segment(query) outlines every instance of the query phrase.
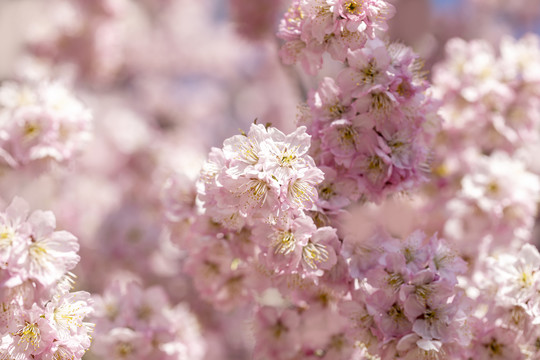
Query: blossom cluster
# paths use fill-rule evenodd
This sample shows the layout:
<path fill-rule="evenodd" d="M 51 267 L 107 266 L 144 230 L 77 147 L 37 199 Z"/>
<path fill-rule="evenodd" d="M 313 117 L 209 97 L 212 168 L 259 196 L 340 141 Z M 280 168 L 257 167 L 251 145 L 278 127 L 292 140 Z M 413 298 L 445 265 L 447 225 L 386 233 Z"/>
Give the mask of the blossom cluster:
<path fill-rule="evenodd" d="M 438 104 L 432 99 L 420 57 L 408 46 L 382 40 L 387 30 L 386 20 L 394 15 L 394 6 L 383 1 L 294 1 L 282 21 L 278 35 L 286 41 L 281 50 L 282 59 L 286 63 L 293 63 L 300 58 L 306 73 L 313 75 L 322 63 L 322 54 L 327 53 L 345 66 L 336 77 L 324 77 L 317 89 L 309 92 L 307 104 L 300 115 L 300 124 L 308 126 L 308 132 L 313 138 L 312 154 L 318 166 L 325 171 L 325 183 L 320 189 L 323 200 L 322 206 L 329 206 L 329 210 L 335 210 L 357 200 L 379 202 L 388 195 L 413 189 L 426 180 L 429 169 L 429 146 L 440 122 L 437 112 Z"/>
<path fill-rule="evenodd" d="M 335 252 L 334 247 L 338 246 L 336 231 L 328 227 L 317 228 L 312 218 L 307 215 L 306 211 L 311 210 L 318 198 L 317 186 L 323 179 L 323 172 L 315 166 L 314 160 L 307 154 L 311 140 L 304 127 L 300 127 L 288 136 L 276 129 L 253 124 L 246 135 L 237 135 L 225 140 L 223 150 L 213 148 L 208 161 L 204 166 L 199 183 L 198 194 L 207 215 L 230 230 L 239 230 L 244 227 L 252 232 L 252 241 L 260 247 L 262 253 L 258 255 L 261 261 L 276 271 L 295 272 L 299 268 L 306 272 L 316 271 L 320 268 L 330 268 L 335 262 Z"/>
<path fill-rule="evenodd" d="M 405 359 L 436 358 L 444 354 L 457 356 L 470 342 L 470 331 L 466 321 L 468 309 L 464 294 L 457 289 L 457 276 L 465 273 L 466 263 L 446 243 L 434 236 L 429 238 L 420 231 L 416 231 L 403 241 L 391 237 L 383 233 L 379 233 L 365 242 L 360 242 L 353 237 L 345 238 L 344 251 L 350 260 L 350 272 L 359 282 L 352 293 L 352 299 L 343 302 L 340 312 L 350 320 L 349 334 L 353 340 L 360 340 L 384 359 Z"/>
<path fill-rule="evenodd" d="M 280 24 L 278 37 L 286 41 L 279 52 L 285 64 L 301 63 L 305 71 L 313 75 L 321 68 L 323 61 L 323 54 L 327 52 L 336 60 L 345 61 L 348 49 L 355 50 L 363 48 L 368 39 L 374 39 L 379 31 L 387 31 L 386 21 L 394 15 L 395 9 L 393 5 L 384 0 L 369 0 L 365 1 L 351 0 L 294 0 Z"/>
<path fill-rule="evenodd" d="M 474 338 L 469 356 L 474 358 L 485 359 L 493 358 L 534 359 L 540 355 L 538 344 L 540 337 L 538 326 L 540 319 L 538 293 L 540 282 L 539 276 L 540 266 L 540 255 L 537 248 L 530 244 L 525 244 L 518 250 L 487 257 L 473 274 L 471 283 L 467 286 L 467 292 L 475 297 L 473 316 L 470 321 Z"/>
<path fill-rule="evenodd" d="M 49 162 L 65 163 L 74 157 L 89 139 L 92 117 L 90 112 L 80 101 L 76 99 L 68 89 L 58 82 L 34 81 L 26 82 L 4 82 L 0 87 L 0 157 L 4 166 L 15 167 L 32 166 L 38 169 Z"/>
<path fill-rule="evenodd" d="M 288 136 L 273 127 L 252 124 L 248 133 L 234 136 L 224 141 L 223 149 L 213 148 L 202 170 L 197 186 L 197 199 L 204 215 L 190 223 L 191 231 L 198 235 L 198 243 L 190 242 L 189 249 L 192 253 L 186 264 L 186 271 L 197 280 L 195 285 L 202 294 L 218 306 L 226 308 L 237 302 L 243 303 L 269 287 L 275 277 L 293 274 L 316 278 L 335 265 L 340 246 L 335 229 L 328 226 L 318 227 L 308 211 L 314 209 L 318 197 L 317 186 L 323 179 L 323 173 L 308 154 L 310 137 L 302 126 Z M 181 222 L 190 206 L 176 207 L 169 209 L 169 215 Z M 167 204 L 175 204 L 170 198 L 182 190 L 173 191 L 173 178 L 164 199 Z M 254 271 L 267 272 L 267 281 L 258 280 Z"/>
<path fill-rule="evenodd" d="M 3 359 L 80 359 L 90 345 L 90 334 L 93 328 L 92 324 L 84 322 L 85 317 L 93 311 L 90 294 L 82 291 L 70 292 L 72 280 L 69 272 L 79 261 L 77 239 L 67 231 L 55 231 L 56 224 L 53 212 L 36 210 L 30 214 L 28 205 L 22 198 L 15 198 L 5 211 L 0 214 L 0 302 L 1 306 L 0 329 L 0 354 Z"/>
<path fill-rule="evenodd" d="M 437 65 L 434 70 L 433 81 L 437 96 L 443 103 L 441 114 L 447 120 L 444 124 L 444 133 L 455 148 L 476 147 L 483 153 L 491 152 L 496 149 L 505 151 L 511 154 L 528 144 L 538 142 L 540 103 L 539 97 L 540 91 L 540 73 L 536 65 L 540 59 L 540 39 L 537 35 L 529 34 L 518 40 L 508 37 L 503 38 L 497 50 L 485 40 L 475 40 L 468 42 L 461 39 L 451 39 L 446 46 L 446 59 Z"/>
<path fill-rule="evenodd" d="M 434 91 L 442 103 L 441 115 L 444 119 L 442 130 L 437 136 L 434 148 L 434 169 L 435 181 L 429 186 L 438 192 L 432 195 L 432 208 L 444 209 L 443 227 L 444 237 L 460 244 L 462 255 L 475 259 L 479 253 L 478 241 L 491 250 L 510 246 L 516 250 L 530 239 L 535 221 L 540 190 L 538 171 L 530 154 L 538 140 L 538 127 L 537 114 L 540 109 L 538 81 L 539 75 L 535 59 L 540 59 L 540 41 L 537 36 L 530 34 L 520 39 L 504 38 L 500 43 L 499 57 L 490 43 L 479 40 L 468 42 L 454 38 L 446 45 L 447 58 L 435 67 L 434 78 Z"/>
<path fill-rule="evenodd" d="M 305 127 L 300 127 L 293 133 L 286 135 L 277 129 L 254 123 L 247 134 L 234 136 L 224 141 L 223 150 L 216 148 L 212 149 L 208 162 L 204 165 L 198 187 L 199 198 L 203 203 L 208 215 L 227 228 L 239 230 L 244 225 L 252 226 L 257 222 L 282 223 L 299 216 L 312 207 L 317 197 L 316 187 L 323 179 L 323 172 L 316 167 L 312 158 L 307 154 L 310 144 L 310 138 Z"/>
<path fill-rule="evenodd" d="M 460 246 L 461 251 L 469 257 L 476 257 L 478 253 L 478 242 L 484 242 L 490 249 L 511 246 L 518 248 L 530 238 L 535 220 L 537 203 L 540 199 L 540 182 L 537 174 L 527 171 L 523 162 L 512 158 L 503 152 L 496 152 L 489 156 L 468 153 L 465 164 L 471 168 L 461 179 L 460 188 L 450 201 L 446 202 L 447 220 L 444 226 L 444 231 L 447 237 Z"/>
<path fill-rule="evenodd" d="M 139 0 L 28 0 L 21 2 L 0 1 L 0 24 L 30 28 L 25 40 L 3 34 L 0 65 L 0 207 L 17 195 L 51 211 L 35 211 L 18 196 L 0 213 L 0 360 L 138 359 L 249 360 L 480 360 L 540 358 L 540 255 L 538 251 L 540 184 L 540 37 L 530 33 L 516 40 L 503 34 L 537 30 L 529 21 L 539 14 L 532 1 L 469 0 L 464 14 L 452 10 L 450 2 L 415 0 Z M 19 49 L 11 66 L 9 44 Z M 18 24 L 13 12 L 24 14 L 25 21 Z"/>
<path fill-rule="evenodd" d="M 439 122 L 436 104 L 426 92 L 429 86 L 422 73 L 420 59 L 411 49 L 400 44 L 386 44 L 380 40 L 368 40 L 362 49 L 347 52 L 348 67 L 341 71 L 336 79 L 325 77 L 316 91 L 311 91 L 308 101 L 310 111 L 307 115 L 308 130 L 316 145 L 314 152 L 317 164 L 333 169 L 336 174 L 330 174 L 326 180 L 335 184 L 322 188 L 321 197 L 328 201 L 335 192 L 331 189 L 347 188 L 347 182 L 352 182 L 358 190 L 349 192 L 349 201 L 354 202 L 360 197 L 365 200 L 379 201 L 386 195 L 411 189 L 427 179 L 429 146 Z"/>
<path fill-rule="evenodd" d="M 183 304 L 171 306 L 170 301 L 164 289 L 158 286 L 144 289 L 134 281 L 121 282 L 117 281 L 108 286 L 102 296 L 95 296 L 95 312 L 92 318 L 96 324 L 95 332 L 99 335 L 91 350 L 95 355 L 116 359 L 124 359 L 128 357 L 132 359 L 202 359 L 205 351 L 197 320 Z"/>

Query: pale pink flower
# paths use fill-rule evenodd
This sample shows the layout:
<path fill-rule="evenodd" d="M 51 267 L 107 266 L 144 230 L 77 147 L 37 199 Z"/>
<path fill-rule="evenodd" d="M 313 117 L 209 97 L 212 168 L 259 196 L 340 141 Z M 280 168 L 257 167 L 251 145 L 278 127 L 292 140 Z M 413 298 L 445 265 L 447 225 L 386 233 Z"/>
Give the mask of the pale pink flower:
<path fill-rule="evenodd" d="M 360 149 L 371 130 L 354 124 L 351 121 L 344 119 L 334 121 L 322 131 L 321 130 L 322 145 L 326 150 L 331 152 L 334 157 L 334 161 L 338 164 L 350 167 L 352 160 Z"/>
<path fill-rule="evenodd" d="M 390 66 L 392 60 L 384 42 L 378 39 L 367 41 L 365 48 L 353 51 L 349 51 L 347 58 L 350 66 L 344 70 L 339 74 L 338 82 L 345 93 L 350 93 L 355 99 L 368 94 L 371 90 L 379 88 L 382 86 L 388 86 L 395 76 Z"/>
<path fill-rule="evenodd" d="M 133 359 L 143 359 L 151 352 L 151 339 L 146 336 L 142 333 L 137 332 L 131 329 L 118 327 L 111 330 L 104 336 L 97 337 L 92 347 L 92 351 L 96 354 L 102 356 L 106 356 L 112 359 L 119 360 L 124 359 L 128 356 Z"/>
<path fill-rule="evenodd" d="M 350 0 L 336 0 L 334 6 L 334 16 L 338 20 L 340 25 L 350 31 L 365 31 L 372 40 L 375 36 L 375 30 L 387 31 L 387 27 L 386 20 L 390 19 L 395 13 L 395 9 L 393 5 L 383 0 L 370 0 L 366 1 Z"/>
<path fill-rule="evenodd" d="M 28 220 L 32 227 L 32 233 L 24 259 L 24 265 L 28 277 L 46 286 L 50 285 L 61 278 L 66 272 L 73 269 L 80 259 L 77 253 L 79 249 L 79 245 L 76 237 L 66 231 L 54 231 L 56 224 L 55 218 L 52 212 L 44 212 L 39 210 L 32 213 Z"/>
<path fill-rule="evenodd" d="M 16 328 L 12 333 L 5 335 L 2 339 L 2 345 L 6 346 L 5 355 L 15 359 L 26 359 L 37 356 L 44 352 L 53 342 L 55 338 L 55 332 L 46 319 L 42 316 L 42 310 L 35 303 L 31 309 L 23 311 L 16 320 Z"/>
<path fill-rule="evenodd" d="M 46 287 L 51 285 L 62 278 L 66 272 L 73 269 L 80 259 L 78 255 L 79 245 L 75 236 L 66 231 L 55 231 L 56 221 L 53 212 L 36 210 L 28 217 L 28 206 L 24 200 L 15 197 L 12 203 L 6 210 L 2 232 L 4 256 L 6 257 L 7 270 L 11 277 L 7 282 L 8 287 L 17 285 L 29 279 L 36 281 Z M 12 255 L 13 250 L 18 254 L 17 259 L 9 259 Z"/>
<path fill-rule="evenodd" d="M 328 270 L 336 264 L 337 260 L 337 253 L 339 253 L 339 241 L 337 236 L 336 229 L 329 227 L 322 227 L 317 229 L 313 234 L 305 246 L 302 247 L 302 264 L 305 270 L 310 271 L 322 269 L 323 270 Z"/>
<path fill-rule="evenodd" d="M 501 327 L 496 327 L 488 326 L 487 324 L 477 323 L 477 328 L 472 346 L 467 355 L 476 359 L 483 360 L 515 359 L 517 360 L 526 359 L 525 354 L 523 354 L 519 347 L 518 334 L 517 332 Z"/>
<path fill-rule="evenodd" d="M 29 239 L 32 230 L 30 224 L 26 222 L 29 211 L 29 206 L 23 199 L 16 197 L 6 209 L 4 213 L 0 213 L 0 262 L 3 264 L 0 269 L 10 269 L 14 273 L 20 269 L 22 264 L 20 260 L 26 250 L 27 243 Z"/>
<path fill-rule="evenodd" d="M 45 317 L 55 329 L 58 336 L 58 340 L 69 342 L 70 338 L 77 335 L 88 335 L 88 343 L 90 339 L 89 333 L 91 329 L 91 325 L 83 320 L 93 312 L 93 302 L 89 293 L 80 291 L 72 293 L 65 293 L 59 296 L 54 297 L 51 302 L 47 303 L 45 307 Z"/>
<path fill-rule="evenodd" d="M 495 280 L 498 285 L 498 294 L 500 301 L 512 304 L 523 306 L 530 314 L 534 316 L 532 312 L 534 308 L 539 306 L 537 294 L 540 289 L 540 255 L 536 247 L 530 244 L 525 244 L 517 254 L 501 254 L 496 261 L 492 262 L 492 266 L 493 270 L 496 275 Z"/>
<path fill-rule="evenodd" d="M 274 358 L 284 358 L 289 357 L 294 354 L 299 350 L 301 345 L 300 336 L 296 329 L 300 324 L 300 318 L 296 311 L 288 309 L 281 311 L 272 307 L 261 307 L 255 315 L 255 334 L 257 341 L 255 347 L 255 353 L 268 356 Z"/>
<path fill-rule="evenodd" d="M 333 78 L 329 77 L 325 77 L 320 83 L 316 91 L 311 91 L 308 98 L 308 103 L 312 113 L 312 117 L 318 122 L 323 124 L 313 124 L 313 130 L 320 130 L 325 124 L 334 120 L 337 120 L 350 117 L 348 114 L 351 110 L 351 97 L 349 93 L 342 90 Z"/>
<path fill-rule="evenodd" d="M 357 200 L 360 196 L 356 183 L 353 179 L 345 177 L 343 174 L 339 174 L 333 167 L 321 166 L 320 168 L 324 173 L 324 179 L 318 188 L 318 197 L 317 206 L 329 211 L 336 211 L 345 207 L 351 203 L 350 199 Z"/>

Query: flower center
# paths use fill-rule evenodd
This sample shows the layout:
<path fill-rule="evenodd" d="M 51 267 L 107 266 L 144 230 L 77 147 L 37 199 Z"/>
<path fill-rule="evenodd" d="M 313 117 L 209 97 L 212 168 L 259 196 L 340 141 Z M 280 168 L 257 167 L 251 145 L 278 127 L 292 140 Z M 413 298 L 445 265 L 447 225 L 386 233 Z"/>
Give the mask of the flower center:
<path fill-rule="evenodd" d="M 324 262 L 328 260 L 329 256 L 327 251 L 324 245 L 320 244 L 315 244 L 311 242 L 307 242 L 309 243 L 304 247 L 302 251 L 302 255 L 303 259 L 309 267 L 313 269 L 317 269 L 318 263 Z"/>
<path fill-rule="evenodd" d="M 286 167 L 290 168 L 294 166 L 298 159 L 297 154 L 297 148 L 293 148 L 291 149 L 285 148 L 281 154 L 277 156 L 277 158 L 278 162 L 281 167 Z"/>
<path fill-rule="evenodd" d="M 13 241 L 14 233 L 13 229 L 3 224 L 0 228 L 0 250 L 11 246 Z"/>
<path fill-rule="evenodd" d="M 352 14 L 358 14 L 360 10 L 361 6 L 357 1 L 352 0 L 347 2 L 344 7 L 345 7 L 346 11 Z"/>
<path fill-rule="evenodd" d="M 296 240 L 293 234 L 289 231 L 285 231 L 279 233 L 276 237 L 272 245 L 275 246 L 275 253 L 280 253 L 286 255 L 294 251 L 296 244 Z"/>
<path fill-rule="evenodd" d="M 25 350 L 26 352 L 31 345 L 35 350 L 38 348 L 41 341 L 40 330 L 36 323 L 30 323 L 26 322 L 26 325 L 16 333 L 12 334 L 14 336 L 20 336 L 18 344 L 19 345 L 26 343 Z"/>

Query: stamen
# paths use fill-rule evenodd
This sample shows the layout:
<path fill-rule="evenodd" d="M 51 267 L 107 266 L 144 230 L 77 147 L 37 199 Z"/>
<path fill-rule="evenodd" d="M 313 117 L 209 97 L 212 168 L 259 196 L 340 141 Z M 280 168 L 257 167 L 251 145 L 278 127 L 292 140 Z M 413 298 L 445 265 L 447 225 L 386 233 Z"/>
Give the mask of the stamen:
<path fill-rule="evenodd" d="M 298 160 L 297 154 L 298 150 L 298 147 L 289 148 L 291 149 L 286 148 L 278 155 L 276 155 L 278 162 L 281 167 L 285 167 L 292 168 Z"/>
<path fill-rule="evenodd" d="M 239 153 L 243 156 L 240 158 L 249 164 L 254 165 L 258 163 L 259 159 L 258 154 L 255 149 L 257 148 L 256 144 L 253 139 L 249 139 L 248 142 L 245 142 L 240 145 Z"/>
<path fill-rule="evenodd" d="M 356 142 L 356 140 L 358 133 L 354 127 L 350 125 L 346 126 L 342 126 L 338 131 L 340 137 L 339 139 L 341 144 L 347 146 L 354 146 Z"/>
<path fill-rule="evenodd" d="M 0 250 L 3 249 L 10 247 L 13 243 L 14 231 L 12 228 L 5 225 L 1 225 L 0 228 Z"/>
<path fill-rule="evenodd" d="M 395 289 L 399 289 L 399 288 L 404 282 L 402 275 L 398 273 L 390 273 L 387 278 L 387 283 L 392 287 Z"/>
<path fill-rule="evenodd" d="M 382 113 L 386 113 L 393 109 L 393 103 L 390 97 L 385 93 L 383 92 L 379 92 L 381 93 L 373 93 L 371 94 L 372 98 L 371 109 L 373 111 L 377 111 Z"/>
<path fill-rule="evenodd" d="M 75 358 L 71 352 L 65 348 L 63 347 L 59 347 L 57 351 L 54 353 L 53 358 L 52 360 L 75 360 Z"/>
<path fill-rule="evenodd" d="M 36 351 L 39 346 L 41 341 L 40 330 L 36 323 L 29 323 L 27 321 L 25 326 L 17 332 L 12 334 L 14 336 L 21 336 L 17 345 L 21 345 L 22 343 L 26 343 L 25 351 L 27 351 L 30 344 Z"/>
<path fill-rule="evenodd" d="M 266 199 L 269 187 L 265 181 L 257 179 L 251 179 L 241 187 L 246 188 L 241 194 L 247 194 L 250 199 L 252 203 L 258 203 L 262 206 Z"/>
<path fill-rule="evenodd" d="M 272 245 L 276 247 L 275 254 L 280 253 L 284 255 L 287 255 L 294 251 L 296 244 L 296 240 L 294 236 L 289 230 L 285 232 L 280 232 L 276 237 Z"/>
<path fill-rule="evenodd" d="M 51 263 L 53 259 L 44 246 L 43 242 L 35 242 L 30 245 L 29 249 L 29 253 L 32 261 L 36 263 L 39 267 L 45 267 L 46 263 Z"/>
<path fill-rule="evenodd" d="M 297 179 L 289 184 L 288 191 L 289 196 L 290 200 L 300 206 L 307 202 L 313 202 L 315 195 L 315 191 L 313 186 L 307 182 L 299 179 Z"/>
<path fill-rule="evenodd" d="M 327 261 L 329 257 L 328 251 L 327 251 L 325 246 L 321 244 L 315 244 L 310 242 L 302 249 L 302 256 L 304 261 L 313 269 L 317 269 L 317 264 L 323 262 Z"/>

